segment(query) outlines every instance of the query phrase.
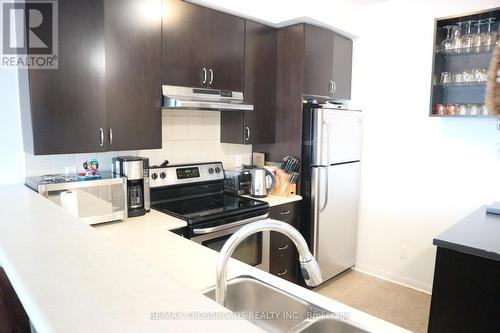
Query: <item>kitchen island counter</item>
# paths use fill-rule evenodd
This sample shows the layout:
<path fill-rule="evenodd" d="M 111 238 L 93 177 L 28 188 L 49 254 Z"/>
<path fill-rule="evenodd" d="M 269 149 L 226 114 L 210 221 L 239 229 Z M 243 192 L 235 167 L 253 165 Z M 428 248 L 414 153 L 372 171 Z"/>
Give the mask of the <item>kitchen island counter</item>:
<path fill-rule="evenodd" d="M 434 238 L 433 244 L 439 247 L 445 248 L 480 257 L 500 261 L 500 215 L 486 213 L 486 206 L 483 206 L 450 228 Z"/>

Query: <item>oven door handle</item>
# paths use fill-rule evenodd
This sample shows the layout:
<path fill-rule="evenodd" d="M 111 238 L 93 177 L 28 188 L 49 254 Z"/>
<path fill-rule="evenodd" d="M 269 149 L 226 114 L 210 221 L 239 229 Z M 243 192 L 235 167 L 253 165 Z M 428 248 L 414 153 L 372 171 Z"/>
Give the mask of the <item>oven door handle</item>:
<path fill-rule="evenodd" d="M 193 229 L 193 234 L 199 235 L 212 233 L 239 226 L 262 220 L 268 218 L 269 214 L 270 213 L 266 213 L 266 214 L 251 218 L 246 219 L 223 225 L 214 227 L 197 229 Z"/>

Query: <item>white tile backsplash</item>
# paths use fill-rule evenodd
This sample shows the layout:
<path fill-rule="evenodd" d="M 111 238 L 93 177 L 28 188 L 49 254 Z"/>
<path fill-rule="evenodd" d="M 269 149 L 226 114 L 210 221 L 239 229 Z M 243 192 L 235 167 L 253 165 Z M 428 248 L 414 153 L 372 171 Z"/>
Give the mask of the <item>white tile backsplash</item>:
<path fill-rule="evenodd" d="M 112 157 L 122 155 L 136 155 L 150 158 L 150 165 L 159 165 L 166 159 L 172 164 L 211 161 L 222 161 L 225 168 L 234 168 L 242 163 L 247 164 L 251 162 L 252 145 L 220 144 L 220 112 L 208 111 L 162 110 L 162 149 L 110 152 L 79 154 L 49 155 L 35 156 L 26 152 L 26 176 L 36 176 L 54 173 L 64 173 L 68 170 L 83 171 L 82 164 L 87 160 L 95 158 L 99 160 L 101 170 L 110 170 Z"/>

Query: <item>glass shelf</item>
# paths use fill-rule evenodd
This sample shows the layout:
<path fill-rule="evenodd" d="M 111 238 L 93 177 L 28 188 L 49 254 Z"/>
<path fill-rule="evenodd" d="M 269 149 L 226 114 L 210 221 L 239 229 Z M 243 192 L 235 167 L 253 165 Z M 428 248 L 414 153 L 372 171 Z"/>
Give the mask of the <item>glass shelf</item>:
<path fill-rule="evenodd" d="M 486 81 L 483 81 L 479 82 L 466 82 L 446 83 L 439 83 L 433 85 L 435 86 L 440 86 L 444 88 L 453 87 L 482 87 L 486 85 Z"/>
<path fill-rule="evenodd" d="M 492 53 L 496 46 L 496 44 L 492 44 L 494 45 L 487 45 L 479 47 L 452 49 L 446 50 L 439 47 L 435 48 L 437 49 L 436 54 L 438 54 L 448 56 L 463 56 L 477 54 Z"/>

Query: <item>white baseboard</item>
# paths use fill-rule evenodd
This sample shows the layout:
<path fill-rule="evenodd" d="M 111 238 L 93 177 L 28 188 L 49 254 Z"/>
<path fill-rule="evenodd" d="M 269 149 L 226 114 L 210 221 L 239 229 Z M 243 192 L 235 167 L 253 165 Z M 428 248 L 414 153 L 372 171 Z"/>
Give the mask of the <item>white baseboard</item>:
<path fill-rule="evenodd" d="M 396 274 L 361 264 L 356 264 L 353 268 L 354 270 L 391 282 L 410 288 L 429 294 L 431 294 L 432 289 L 432 285 L 415 280 Z"/>

